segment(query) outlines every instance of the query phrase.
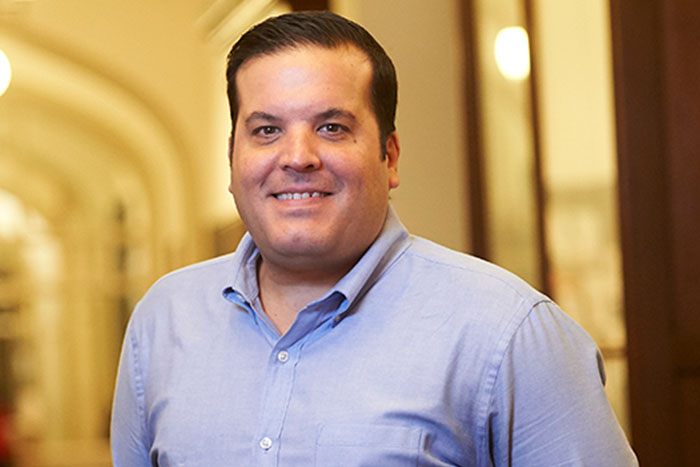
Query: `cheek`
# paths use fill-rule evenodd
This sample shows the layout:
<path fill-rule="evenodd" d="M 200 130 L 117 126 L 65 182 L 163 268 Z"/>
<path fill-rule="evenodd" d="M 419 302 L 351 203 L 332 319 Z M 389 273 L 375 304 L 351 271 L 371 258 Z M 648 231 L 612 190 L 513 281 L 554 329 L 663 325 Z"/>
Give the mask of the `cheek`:
<path fill-rule="evenodd" d="M 373 197 L 377 195 L 377 191 L 381 191 L 385 189 L 387 185 L 387 178 L 388 176 L 386 168 L 378 158 L 376 162 L 364 160 L 363 163 L 359 163 L 351 167 L 344 167 L 343 178 L 365 194 L 365 195 Z"/>
<path fill-rule="evenodd" d="M 377 161 L 379 162 L 366 168 L 365 175 L 365 180 L 373 186 L 369 187 L 375 192 L 385 192 L 388 188 L 388 182 L 389 176 L 387 168 L 384 162 Z"/>
<path fill-rule="evenodd" d="M 264 157 L 252 157 L 239 154 L 234 154 L 234 158 L 231 167 L 231 184 L 238 187 L 245 186 L 251 186 L 262 177 L 265 171 L 264 161 Z"/>
<path fill-rule="evenodd" d="M 234 197 L 237 204 L 244 201 L 246 197 L 246 193 L 250 193 L 252 184 L 250 168 L 245 165 L 240 163 L 240 161 L 237 161 L 232 164 L 230 174 L 229 191 Z"/>
<path fill-rule="evenodd" d="M 237 188 L 241 182 L 238 180 L 237 174 L 239 173 L 239 169 L 236 168 L 234 164 L 232 164 L 230 169 L 229 180 L 229 192 L 235 196 L 236 194 Z"/>

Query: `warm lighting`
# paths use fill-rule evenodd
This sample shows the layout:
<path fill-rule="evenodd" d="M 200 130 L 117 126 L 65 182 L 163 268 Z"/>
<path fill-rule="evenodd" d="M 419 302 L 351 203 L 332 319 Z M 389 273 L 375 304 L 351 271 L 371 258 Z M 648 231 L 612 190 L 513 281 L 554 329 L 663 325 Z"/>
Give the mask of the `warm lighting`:
<path fill-rule="evenodd" d="M 501 73 L 505 78 L 513 80 L 521 80 L 527 78 L 530 72 L 529 42 L 527 33 L 523 27 L 508 27 L 500 30 L 496 37 L 494 48 L 495 57 L 498 68 Z"/>
<path fill-rule="evenodd" d="M 0 96 L 3 95 L 9 86 L 11 79 L 11 69 L 9 61 L 7 57 L 4 52 L 0 49 Z"/>

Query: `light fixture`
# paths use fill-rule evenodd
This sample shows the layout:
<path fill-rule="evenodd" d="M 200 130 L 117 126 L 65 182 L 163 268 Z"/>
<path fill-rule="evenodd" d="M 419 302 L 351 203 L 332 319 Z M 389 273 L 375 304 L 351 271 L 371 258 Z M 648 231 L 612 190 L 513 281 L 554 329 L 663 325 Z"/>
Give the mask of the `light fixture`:
<path fill-rule="evenodd" d="M 499 70 L 505 78 L 513 80 L 521 80 L 527 78 L 530 72 L 530 66 L 529 43 L 528 35 L 524 28 L 516 26 L 517 27 L 507 27 L 500 30 L 495 38 L 494 51 L 495 59 Z"/>
<path fill-rule="evenodd" d="M 3 95 L 9 86 L 11 79 L 11 70 L 10 63 L 7 57 L 4 52 L 0 49 L 0 96 Z"/>

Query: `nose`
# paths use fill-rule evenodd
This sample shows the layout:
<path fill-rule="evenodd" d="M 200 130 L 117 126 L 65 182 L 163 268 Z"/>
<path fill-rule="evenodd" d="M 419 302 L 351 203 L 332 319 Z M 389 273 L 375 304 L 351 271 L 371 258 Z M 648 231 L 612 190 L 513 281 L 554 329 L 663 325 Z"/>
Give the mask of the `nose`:
<path fill-rule="evenodd" d="M 282 169 L 289 169 L 298 172 L 309 172 L 317 170 L 321 167 L 321 160 L 318 153 L 318 149 L 314 140 L 315 133 L 299 129 L 301 130 L 291 131 L 287 134 L 286 143 L 283 147 L 279 159 L 279 164 Z"/>

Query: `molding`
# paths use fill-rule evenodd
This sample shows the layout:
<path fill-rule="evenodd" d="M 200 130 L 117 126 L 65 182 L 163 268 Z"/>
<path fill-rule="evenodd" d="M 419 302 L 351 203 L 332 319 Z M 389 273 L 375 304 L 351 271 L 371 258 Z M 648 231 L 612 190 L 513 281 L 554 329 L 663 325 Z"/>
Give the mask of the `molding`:
<path fill-rule="evenodd" d="M 127 147 L 120 160 L 138 172 L 147 193 L 151 193 L 152 201 L 153 223 L 165 236 L 182 239 L 189 228 L 188 201 L 186 194 L 187 180 L 187 167 L 182 152 L 182 143 L 150 107 L 117 82 L 80 62 L 45 49 L 4 29 L 0 34 L 0 42 L 12 62 L 14 78 L 8 93 L 0 99 L 0 107 L 11 92 L 30 100 L 41 99 L 53 114 L 59 108 L 70 121 L 79 122 L 94 133 L 113 140 L 110 145 Z M 56 157 L 72 157 L 67 149 L 43 147 L 51 141 L 50 132 L 59 129 L 46 128 L 44 137 L 29 141 L 25 144 L 19 142 L 18 135 L 0 131 L 0 139 L 7 143 L 15 140 L 16 154 L 28 150 L 47 160 L 47 165 L 56 165 Z M 120 163 L 95 153 L 107 174 L 119 173 Z M 98 197 L 102 191 L 112 189 L 117 190 L 117 186 L 96 186 L 89 182 L 78 188 L 84 195 L 91 191 Z M 74 167 L 75 160 L 65 166 Z M 12 108 L 0 109 L 5 113 Z"/>
<path fill-rule="evenodd" d="M 214 0 L 211 4 L 197 21 L 197 26 L 202 32 L 207 41 L 211 43 L 218 49 L 227 49 L 252 25 L 272 15 L 284 13 L 291 10 L 287 2 L 278 0 Z"/>

